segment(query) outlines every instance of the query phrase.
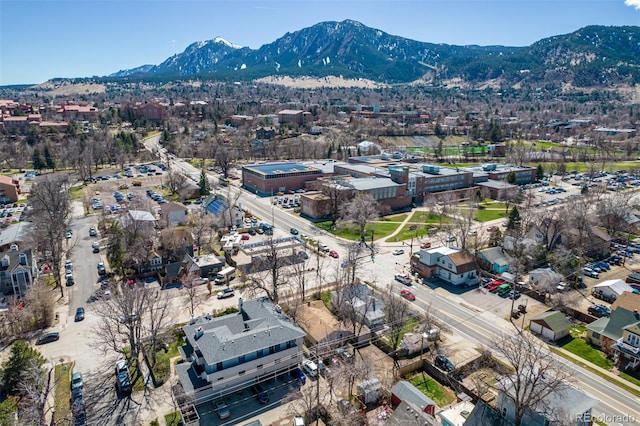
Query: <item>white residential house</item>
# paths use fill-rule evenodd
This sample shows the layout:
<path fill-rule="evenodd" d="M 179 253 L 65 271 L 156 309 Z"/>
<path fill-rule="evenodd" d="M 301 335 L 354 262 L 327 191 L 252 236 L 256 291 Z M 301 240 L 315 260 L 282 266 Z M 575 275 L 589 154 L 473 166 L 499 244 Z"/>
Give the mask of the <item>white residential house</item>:
<path fill-rule="evenodd" d="M 4 295 L 9 295 L 24 296 L 27 290 L 33 283 L 37 275 L 37 269 L 32 250 L 19 251 L 17 244 L 11 246 L 10 250 L 0 253 L 0 291 Z"/>
<path fill-rule="evenodd" d="M 168 226 L 177 225 L 181 225 L 186 223 L 188 219 L 188 209 L 183 205 L 179 203 L 175 202 L 171 202 L 160 205 L 161 219 L 162 225 Z"/>
<path fill-rule="evenodd" d="M 380 328 L 384 326 L 385 314 L 384 310 L 385 304 L 379 299 L 374 296 L 370 288 L 364 284 L 344 286 L 344 287 L 336 291 L 331 291 L 331 302 L 334 308 L 343 315 L 352 316 L 350 319 L 364 325 L 372 330 Z"/>
<path fill-rule="evenodd" d="M 185 335 L 185 345 L 179 349 L 184 362 L 176 365 L 176 372 L 186 394 L 202 403 L 276 376 L 289 373 L 302 361 L 304 332 L 283 313 L 279 306 L 275 305 L 265 297 L 246 301 L 240 299 L 238 305 L 239 312 L 218 317 L 213 317 L 208 314 L 193 320 L 183 328 Z"/>
<path fill-rule="evenodd" d="M 411 266 L 413 271 L 417 273 L 423 278 L 430 279 L 428 278 L 436 277 L 455 286 L 469 286 L 477 284 L 479 282 L 477 262 L 474 255 L 468 251 L 452 247 L 438 247 L 429 249 L 423 249 L 413 255 L 411 259 Z"/>
<path fill-rule="evenodd" d="M 119 222 L 123 228 L 129 229 L 133 229 L 146 235 L 150 236 L 155 234 L 156 219 L 151 212 L 140 210 L 130 210 L 119 217 Z"/>

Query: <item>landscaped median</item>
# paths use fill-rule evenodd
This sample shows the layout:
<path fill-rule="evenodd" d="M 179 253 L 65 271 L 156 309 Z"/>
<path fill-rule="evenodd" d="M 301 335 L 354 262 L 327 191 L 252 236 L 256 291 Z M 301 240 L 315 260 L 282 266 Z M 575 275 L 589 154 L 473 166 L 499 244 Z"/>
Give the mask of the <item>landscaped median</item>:
<path fill-rule="evenodd" d="M 70 408 L 71 395 L 70 386 L 71 374 L 73 367 L 73 363 L 64 363 L 60 364 L 57 364 L 54 369 L 54 378 L 55 390 L 54 395 L 55 405 L 52 424 L 60 425 L 62 426 L 71 425 L 71 406 Z"/>

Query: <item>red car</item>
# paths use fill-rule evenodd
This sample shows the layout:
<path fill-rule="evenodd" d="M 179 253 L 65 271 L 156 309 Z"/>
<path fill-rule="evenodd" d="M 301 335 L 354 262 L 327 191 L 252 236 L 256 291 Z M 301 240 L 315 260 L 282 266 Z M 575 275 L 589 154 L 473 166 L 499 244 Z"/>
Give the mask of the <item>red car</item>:
<path fill-rule="evenodd" d="M 249 240 L 250 238 L 249 234 L 242 234 L 241 239 L 242 240 Z"/>
<path fill-rule="evenodd" d="M 502 280 L 494 280 L 490 282 L 489 282 L 486 287 L 488 291 L 492 292 L 496 290 L 500 285 L 504 284 L 504 281 Z"/>
<path fill-rule="evenodd" d="M 411 291 L 406 289 L 402 289 L 400 293 L 400 295 L 406 299 L 411 301 L 415 301 L 415 296 Z"/>
<path fill-rule="evenodd" d="M 329 253 L 328 253 L 330 257 L 335 258 L 339 258 L 339 254 L 334 250 L 330 250 Z"/>

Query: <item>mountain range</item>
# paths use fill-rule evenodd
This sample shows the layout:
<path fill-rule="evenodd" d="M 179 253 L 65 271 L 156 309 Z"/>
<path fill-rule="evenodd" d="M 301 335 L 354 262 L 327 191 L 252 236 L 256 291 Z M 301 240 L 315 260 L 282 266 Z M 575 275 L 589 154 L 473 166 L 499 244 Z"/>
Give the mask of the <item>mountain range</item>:
<path fill-rule="evenodd" d="M 640 83 L 640 27 L 630 26 L 607 27 L 603 26 L 588 26 L 569 34 L 546 38 L 524 47 L 467 45 L 463 46 L 423 42 L 388 34 L 355 21 L 347 20 L 340 22 L 324 22 L 284 35 L 273 42 L 256 49 L 238 46 L 219 37 L 191 44 L 181 53 L 171 56 L 159 65 L 145 65 L 132 69 L 118 71 L 108 77 L 118 79 L 156 79 L 191 78 L 246 80 L 269 76 L 296 76 L 362 78 L 388 84 L 407 83 L 419 80 L 435 83 L 454 78 L 474 84 L 499 79 L 506 84 L 531 83 L 570 83 L 577 87 L 605 86 Z"/>

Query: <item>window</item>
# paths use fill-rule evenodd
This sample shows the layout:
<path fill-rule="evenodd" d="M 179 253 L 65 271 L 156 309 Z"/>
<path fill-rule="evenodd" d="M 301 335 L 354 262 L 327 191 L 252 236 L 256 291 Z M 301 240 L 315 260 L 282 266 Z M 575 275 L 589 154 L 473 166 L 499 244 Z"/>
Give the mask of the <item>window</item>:
<path fill-rule="evenodd" d="M 507 408 L 505 406 L 502 410 L 502 416 L 505 417 L 506 417 L 507 412 Z"/>
<path fill-rule="evenodd" d="M 243 371 L 239 371 L 238 374 L 240 376 L 244 375 L 245 374 L 245 370 L 241 370 Z"/>
<path fill-rule="evenodd" d="M 275 364 L 276 364 L 280 363 L 281 359 L 279 358 L 275 360 L 274 363 Z"/>
<path fill-rule="evenodd" d="M 256 369 L 262 369 L 263 367 L 263 365 L 261 364 L 259 365 L 257 365 Z"/>
<path fill-rule="evenodd" d="M 223 366 L 222 362 L 218 362 L 216 365 L 216 371 L 219 371 L 223 369 Z"/>
<path fill-rule="evenodd" d="M 245 362 L 245 355 L 240 355 L 238 358 L 239 365 L 240 364 Z"/>

